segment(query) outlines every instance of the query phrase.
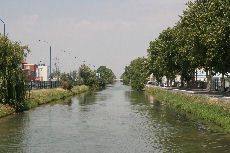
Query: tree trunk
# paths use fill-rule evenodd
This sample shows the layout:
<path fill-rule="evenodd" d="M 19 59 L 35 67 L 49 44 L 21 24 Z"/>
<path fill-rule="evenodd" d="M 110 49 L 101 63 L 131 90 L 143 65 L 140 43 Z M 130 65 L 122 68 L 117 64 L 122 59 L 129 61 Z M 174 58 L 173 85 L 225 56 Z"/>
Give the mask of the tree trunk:
<path fill-rule="evenodd" d="M 196 75 L 195 81 L 197 82 L 197 77 L 198 73 L 196 69 L 196 73 L 195 71 Z"/>
<path fill-rule="evenodd" d="M 206 71 L 207 85 L 206 89 L 207 91 L 211 91 L 211 75 L 210 71 Z"/>
<path fill-rule="evenodd" d="M 198 83 L 197 80 L 198 72 L 196 68 L 195 75 L 195 87 L 198 87 Z"/>
<path fill-rule="evenodd" d="M 173 80 L 171 78 L 170 80 L 170 87 L 172 87 L 172 84 Z"/>
<path fill-rule="evenodd" d="M 181 88 L 185 87 L 184 86 L 184 78 L 182 74 L 181 76 Z"/>

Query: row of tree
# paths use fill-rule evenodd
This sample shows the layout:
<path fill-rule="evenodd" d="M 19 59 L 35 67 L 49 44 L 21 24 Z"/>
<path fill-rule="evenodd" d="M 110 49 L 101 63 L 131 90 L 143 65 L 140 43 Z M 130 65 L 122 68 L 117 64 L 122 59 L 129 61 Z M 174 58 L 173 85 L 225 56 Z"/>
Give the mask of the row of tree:
<path fill-rule="evenodd" d="M 150 46 L 148 50 L 148 58 L 146 59 L 146 65 L 143 67 L 148 69 L 142 73 L 146 78 L 149 74 L 153 73 L 159 83 L 164 75 L 171 83 L 177 75 L 181 75 L 181 85 L 183 86 L 185 81 L 188 86 L 194 81 L 194 78 L 196 69 L 205 69 L 207 76 L 207 89 L 210 90 L 210 83 L 212 75 L 218 72 L 221 73 L 223 78 L 226 73 L 230 72 L 230 0 L 197 0 L 194 2 L 187 2 L 188 7 L 184 12 L 175 26 L 167 29 L 160 33 L 158 38 L 150 42 Z M 122 77 L 125 80 L 129 79 L 129 83 L 137 89 L 140 89 L 141 87 L 136 88 L 132 83 L 136 80 L 135 76 L 131 76 L 133 70 L 129 71 L 131 69 L 139 68 L 142 66 L 133 66 L 136 61 L 140 61 L 141 57 L 131 62 L 130 66 L 126 67 L 125 71 Z M 138 73 L 141 70 L 135 69 Z"/>
<path fill-rule="evenodd" d="M 14 42 L 9 40 L 7 36 L 0 36 L 0 103 L 14 107 L 18 111 L 22 111 L 28 108 L 28 103 L 27 105 L 26 97 L 27 87 L 25 81 L 25 74 L 22 70 L 20 64 L 24 61 L 26 57 L 29 52 L 28 46 L 23 46 L 18 42 Z M 98 89 L 105 88 L 107 84 L 113 83 L 116 77 L 115 76 L 111 69 L 110 69 L 105 66 L 101 66 L 96 70 L 91 70 L 87 65 L 82 65 L 79 69 L 79 71 L 73 71 L 72 73 L 62 74 L 56 71 L 52 75 L 53 77 L 57 75 L 61 75 L 60 81 L 64 82 L 63 86 L 70 91 L 72 87 L 72 80 L 78 81 L 78 84 L 82 84 L 92 87 L 90 88 Z"/>
<path fill-rule="evenodd" d="M 86 65 L 84 64 L 80 66 L 78 73 L 78 80 L 79 84 L 83 84 L 88 86 L 92 88 L 99 89 L 105 88 L 107 84 L 112 84 L 116 78 L 116 77 L 112 70 L 108 68 L 105 66 L 101 66 L 96 70 L 92 70 Z"/>
<path fill-rule="evenodd" d="M 92 70 L 91 68 L 84 64 L 79 67 L 78 71 L 76 70 L 73 71 L 69 73 L 61 73 L 60 71 L 56 71 L 54 70 L 51 77 L 54 78 L 54 77 L 57 78 L 60 76 L 60 80 L 59 81 L 65 82 L 69 82 L 76 81 L 78 84 L 83 85 L 83 84 L 88 86 L 92 88 L 98 89 L 101 88 L 105 88 L 107 84 L 112 84 L 116 78 L 116 77 L 112 70 L 108 68 L 105 66 L 101 66 L 97 69 L 96 70 Z"/>

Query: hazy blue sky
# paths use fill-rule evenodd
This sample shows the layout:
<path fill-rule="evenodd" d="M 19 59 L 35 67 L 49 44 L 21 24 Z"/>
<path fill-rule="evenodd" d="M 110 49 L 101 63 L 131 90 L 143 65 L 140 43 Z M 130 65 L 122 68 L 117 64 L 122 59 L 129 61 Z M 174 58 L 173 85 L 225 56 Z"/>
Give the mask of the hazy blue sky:
<path fill-rule="evenodd" d="M 122 74 L 125 66 L 129 64 L 131 60 L 141 56 L 146 56 L 146 51 L 150 41 L 155 39 L 162 30 L 175 24 L 179 19 L 178 15 L 181 15 L 186 8 L 185 4 L 188 0 L 0 0 L 0 18 L 6 22 L 6 30 L 11 40 L 17 41 L 21 41 L 23 45 L 29 45 L 32 51 L 26 60 L 31 63 L 39 63 L 39 60 L 48 65 L 49 61 L 49 49 L 47 45 L 38 41 L 39 39 L 48 41 L 52 47 L 52 56 L 60 58 L 60 66 L 62 71 L 68 72 L 78 68 L 84 60 L 88 64 L 98 66 L 103 65 L 107 66 L 113 70 L 117 76 Z M 3 33 L 3 26 L 1 23 L 1 33 Z"/>

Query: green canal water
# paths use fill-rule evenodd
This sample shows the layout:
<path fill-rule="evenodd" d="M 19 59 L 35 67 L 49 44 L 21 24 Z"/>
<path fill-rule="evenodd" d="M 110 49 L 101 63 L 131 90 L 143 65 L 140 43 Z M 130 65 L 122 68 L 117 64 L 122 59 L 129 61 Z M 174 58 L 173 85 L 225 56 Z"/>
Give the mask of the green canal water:
<path fill-rule="evenodd" d="M 0 152 L 6 153 L 10 152 L 37 153 L 132 153 L 183 152 L 210 152 L 217 153 L 230 152 L 230 135 L 219 130 L 214 129 L 209 126 L 204 125 L 189 118 L 182 114 L 178 113 L 173 109 L 157 101 L 153 97 L 142 92 L 136 92 L 118 82 L 105 90 L 87 94 L 79 97 L 74 97 L 67 103 L 62 103 L 45 105 L 18 115 L 11 116 L 6 118 L 0 119 Z"/>

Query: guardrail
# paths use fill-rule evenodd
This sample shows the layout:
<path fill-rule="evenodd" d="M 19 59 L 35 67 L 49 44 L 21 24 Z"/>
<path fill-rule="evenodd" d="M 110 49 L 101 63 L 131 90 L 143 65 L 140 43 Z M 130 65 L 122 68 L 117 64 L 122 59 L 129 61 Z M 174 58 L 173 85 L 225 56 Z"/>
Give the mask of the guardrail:
<path fill-rule="evenodd" d="M 32 82 L 27 82 L 26 85 L 27 85 L 29 90 L 45 89 L 57 88 L 60 87 L 62 82 L 60 81 L 51 81 L 51 83 L 50 85 L 50 81 L 30 81 Z M 74 87 L 75 85 L 76 87 L 77 83 L 76 81 L 72 81 Z"/>
<path fill-rule="evenodd" d="M 212 90 L 219 91 L 221 87 L 221 79 L 213 79 L 212 81 L 212 85 L 211 86 Z M 229 90 L 230 88 L 230 80 L 225 78 L 223 81 L 224 86 L 224 90 Z"/>

